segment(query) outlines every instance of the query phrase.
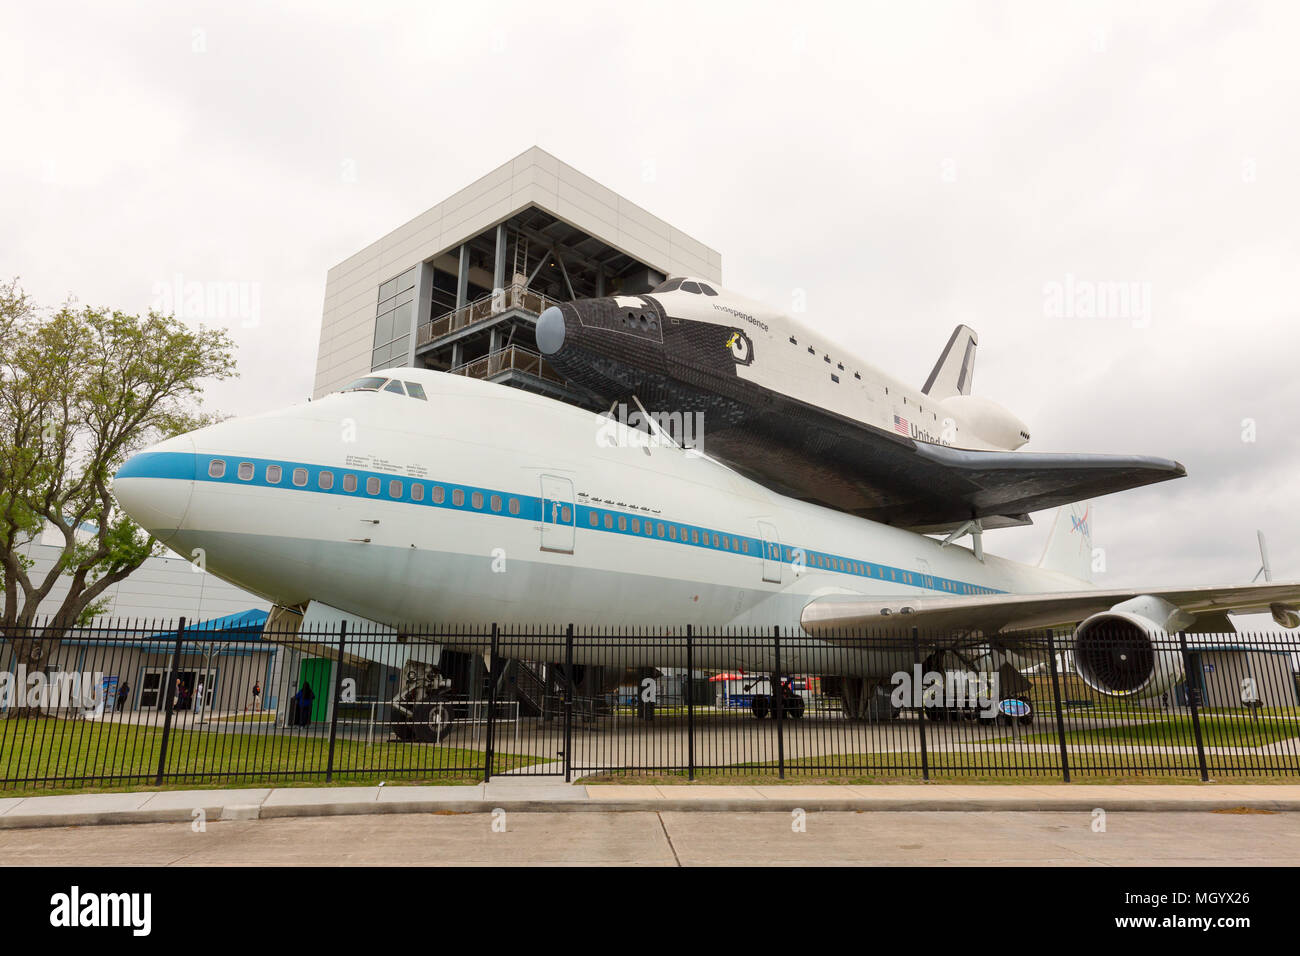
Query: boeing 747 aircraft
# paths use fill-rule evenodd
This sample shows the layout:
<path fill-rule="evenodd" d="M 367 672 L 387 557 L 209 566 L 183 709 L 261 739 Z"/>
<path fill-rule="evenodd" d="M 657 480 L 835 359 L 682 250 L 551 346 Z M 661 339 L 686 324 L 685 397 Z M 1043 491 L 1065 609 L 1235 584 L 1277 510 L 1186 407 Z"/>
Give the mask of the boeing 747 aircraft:
<path fill-rule="evenodd" d="M 1063 509 L 1041 567 L 1027 566 L 778 493 L 723 464 L 589 412 L 534 394 L 456 375 L 405 368 L 373 374 L 320 401 L 214 425 L 164 442 L 127 460 L 113 481 L 113 492 L 124 509 L 155 538 L 184 555 L 202 553 L 209 571 L 282 607 L 304 611 L 323 606 L 380 624 L 552 622 L 599 626 L 687 624 L 800 627 L 818 641 L 816 671 L 865 681 L 911 667 L 911 656 L 865 655 L 837 644 L 837 634 L 860 633 L 898 621 L 1001 641 L 1020 628 L 1077 624 L 1075 665 L 1083 679 L 1099 691 L 1120 696 L 1156 695 L 1181 679 L 1181 657 L 1152 647 L 1153 633 L 1189 628 L 1199 617 L 1225 630 L 1224 612 L 1270 610 L 1281 625 L 1296 626 L 1300 583 L 1208 588 L 1095 589 L 1088 580 L 1091 552 L 1089 520 L 1083 508 Z M 769 651 L 751 642 L 717 643 L 695 659 L 698 667 L 770 670 Z M 785 660 L 786 673 L 799 673 L 801 661 Z"/>

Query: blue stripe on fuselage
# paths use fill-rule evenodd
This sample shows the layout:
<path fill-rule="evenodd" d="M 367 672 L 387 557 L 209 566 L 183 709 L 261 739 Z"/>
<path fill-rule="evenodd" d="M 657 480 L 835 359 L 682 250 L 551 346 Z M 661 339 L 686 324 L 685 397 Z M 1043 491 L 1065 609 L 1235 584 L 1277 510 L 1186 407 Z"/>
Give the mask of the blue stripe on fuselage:
<path fill-rule="evenodd" d="M 117 473 L 115 478 L 154 478 L 190 480 L 232 485 L 263 487 L 446 509 L 530 521 L 563 524 L 544 514 L 542 497 L 405 475 L 259 458 L 229 458 L 173 452 L 152 452 L 132 456 Z M 792 564 L 801 555 L 805 569 L 879 580 L 951 594 L 984 594 L 1005 593 L 998 589 L 792 545 L 765 545 L 762 539 L 670 520 L 651 514 L 635 513 L 575 504 L 573 525 L 583 530 L 661 541 L 751 558 L 764 558 L 764 546 L 772 550 L 768 557 Z M 225 461 L 225 472 L 220 478 L 208 473 L 211 461 Z M 281 467 L 281 481 L 274 483 L 267 480 L 267 466 Z M 343 475 L 356 475 L 356 491 L 343 490 Z M 253 465 L 253 476 L 249 479 L 238 478 L 240 463 Z M 321 488 L 319 478 L 324 471 L 333 474 L 333 487 Z M 365 487 L 369 479 L 379 479 L 379 492 L 371 495 Z M 300 485 L 293 482 L 296 469 L 306 469 L 306 482 Z M 390 482 L 400 482 L 400 496 L 390 496 Z M 415 501 L 411 489 L 423 485 L 423 500 Z M 434 501 L 434 487 L 443 489 L 443 501 Z M 500 511 L 490 509 L 493 496 L 500 498 Z M 518 514 L 509 513 L 512 500 L 519 503 Z M 474 507 L 474 494 L 482 495 L 480 507 Z M 464 496 L 460 505 L 453 503 L 457 491 Z M 632 520 L 642 523 L 640 531 L 632 531 Z M 668 537 L 669 528 L 676 528 L 677 538 Z"/>

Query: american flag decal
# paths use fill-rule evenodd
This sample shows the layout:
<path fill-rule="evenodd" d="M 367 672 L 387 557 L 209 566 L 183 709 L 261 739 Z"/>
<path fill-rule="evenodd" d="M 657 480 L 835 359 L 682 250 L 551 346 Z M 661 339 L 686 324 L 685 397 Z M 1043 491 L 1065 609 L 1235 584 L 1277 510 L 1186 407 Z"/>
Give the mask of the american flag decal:
<path fill-rule="evenodd" d="M 894 414 L 894 425 L 895 431 L 905 436 L 910 436 L 910 425 L 907 419 Z"/>

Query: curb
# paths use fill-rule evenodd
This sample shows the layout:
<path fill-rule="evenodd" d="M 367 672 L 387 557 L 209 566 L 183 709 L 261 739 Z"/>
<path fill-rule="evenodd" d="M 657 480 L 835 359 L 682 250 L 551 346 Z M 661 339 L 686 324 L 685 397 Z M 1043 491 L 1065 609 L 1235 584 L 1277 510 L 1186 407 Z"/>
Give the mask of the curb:
<path fill-rule="evenodd" d="M 818 812 L 1093 812 L 1099 800 L 1070 797 L 1055 799 L 1017 796 L 936 799 L 872 798 L 724 798 L 593 799 L 589 798 L 412 800 L 283 803 L 274 805 L 238 804 L 201 807 L 209 820 L 236 821 L 384 814 L 480 814 L 500 809 L 509 812 L 791 812 L 795 810 Z M 133 810 L 0 814 L 0 830 L 155 823 L 193 823 L 195 808 L 144 808 Z M 1124 795 L 1103 801 L 1106 812 L 1216 811 L 1242 809 L 1267 812 L 1300 812 L 1300 798 L 1143 798 Z"/>

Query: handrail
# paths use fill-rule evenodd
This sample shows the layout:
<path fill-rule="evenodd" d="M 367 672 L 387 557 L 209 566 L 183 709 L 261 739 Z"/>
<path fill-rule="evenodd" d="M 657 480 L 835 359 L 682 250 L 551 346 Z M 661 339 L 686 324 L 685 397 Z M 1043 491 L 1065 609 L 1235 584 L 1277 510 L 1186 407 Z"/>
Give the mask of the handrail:
<path fill-rule="evenodd" d="M 565 380 L 549 366 L 539 353 L 517 346 L 512 345 L 498 350 L 450 369 L 450 374 L 457 374 L 475 378 L 486 379 L 506 371 L 517 371 L 533 375 L 537 377 L 563 384 Z"/>
<path fill-rule="evenodd" d="M 417 345 L 424 345 L 436 339 L 484 321 L 511 309 L 517 309 L 537 316 L 547 308 L 560 302 L 543 294 L 529 289 L 522 283 L 514 283 L 504 289 L 490 293 L 446 314 L 420 326 L 417 332 Z"/>

